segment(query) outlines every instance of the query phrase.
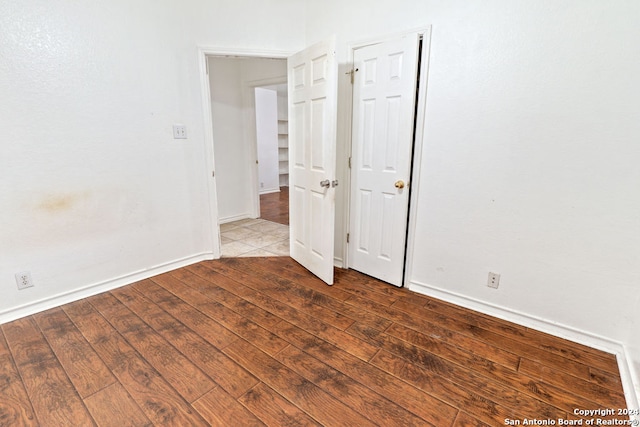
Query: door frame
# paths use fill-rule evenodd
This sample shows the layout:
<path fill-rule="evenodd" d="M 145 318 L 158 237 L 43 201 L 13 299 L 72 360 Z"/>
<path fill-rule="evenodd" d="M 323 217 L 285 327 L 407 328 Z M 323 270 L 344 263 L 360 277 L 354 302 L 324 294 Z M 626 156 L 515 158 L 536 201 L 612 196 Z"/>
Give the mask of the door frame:
<path fill-rule="evenodd" d="M 378 38 L 369 39 L 348 43 L 349 58 L 348 60 L 349 70 L 353 69 L 355 50 L 395 39 L 402 36 L 414 35 L 422 38 L 422 46 L 418 84 L 418 92 L 416 100 L 417 106 L 415 121 L 415 135 L 413 153 L 413 161 L 411 172 L 409 204 L 404 272 L 411 271 L 414 259 L 415 227 L 417 216 L 417 196 L 419 188 L 421 165 L 424 141 L 426 118 L 426 103 L 431 37 L 431 24 L 424 27 L 383 36 Z M 346 174 L 345 178 L 346 186 L 344 197 L 345 208 L 342 220 L 348 234 L 351 215 L 351 195 L 352 191 L 351 172 L 348 162 L 352 155 L 354 149 L 353 132 L 353 96 L 354 88 L 352 84 L 342 101 L 351 113 L 348 118 L 344 137 L 348 147 L 345 163 Z M 349 251 L 349 244 L 345 235 L 343 239 L 343 268 L 350 268 Z M 410 281 L 408 274 L 404 274 L 402 287 L 407 287 Z"/>
<path fill-rule="evenodd" d="M 221 245 L 217 193 L 215 172 L 214 151 L 213 124 L 211 113 L 211 96 L 208 71 L 208 64 L 207 57 L 213 56 L 224 57 L 238 57 L 272 59 L 286 59 L 294 53 L 289 51 L 241 49 L 199 45 L 197 49 L 201 88 L 201 98 L 203 114 L 203 126 L 206 172 L 207 178 L 209 226 L 211 226 L 210 243 L 212 249 L 213 259 L 221 258 Z M 251 170 L 255 188 L 254 190 L 258 195 L 257 182 L 257 169 L 255 162 Z"/>
<path fill-rule="evenodd" d="M 253 204 L 252 215 L 259 219 L 260 215 L 260 197 L 258 165 L 257 130 L 256 125 L 255 102 L 255 89 L 260 87 L 271 86 L 287 83 L 287 75 L 276 77 L 242 82 L 248 86 L 248 91 L 243 91 L 242 95 L 245 101 L 250 101 L 248 105 L 252 106 L 251 111 L 246 112 L 248 119 L 248 129 L 246 129 L 250 139 L 253 157 L 254 162 L 256 166 L 252 168 L 252 177 L 254 184 L 252 187 L 252 202 Z"/>

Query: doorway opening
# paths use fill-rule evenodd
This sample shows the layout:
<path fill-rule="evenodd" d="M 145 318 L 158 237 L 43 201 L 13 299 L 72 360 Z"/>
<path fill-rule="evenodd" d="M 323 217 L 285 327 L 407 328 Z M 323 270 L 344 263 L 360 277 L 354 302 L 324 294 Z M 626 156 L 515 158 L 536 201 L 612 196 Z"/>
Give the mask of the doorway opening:
<path fill-rule="evenodd" d="M 216 141 L 230 142 L 226 138 L 214 137 L 212 129 L 223 129 L 231 123 L 216 118 L 211 110 L 216 106 L 212 88 L 226 88 L 227 84 L 210 84 L 208 56 L 241 59 L 259 58 L 288 59 L 283 81 L 289 79 L 290 159 L 291 211 L 290 256 L 328 284 L 333 284 L 335 222 L 336 178 L 336 136 L 338 69 L 334 37 L 317 43 L 293 55 L 237 54 L 233 52 L 217 52 L 201 48 L 200 68 L 203 76 L 203 93 L 208 161 L 214 178 L 209 186 L 211 218 L 215 232 L 212 243 L 214 259 L 221 256 L 221 224 L 260 218 L 256 146 L 247 147 L 246 138 L 235 145 L 244 157 L 233 157 L 227 162 L 218 158 L 230 153 L 214 147 Z M 360 124 L 352 124 L 352 131 L 358 130 L 364 135 L 391 135 L 382 145 L 358 143 L 358 135 L 353 134 L 349 167 L 368 169 L 374 154 L 382 153 L 384 175 L 395 176 L 390 189 L 379 179 L 369 179 L 369 190 L 357 186 L 358 178 L 352 173 L 347 175 L 347 190 L 351 195 L 347 209 L 342 210 L 344 224 L 349 224 L 343 243 L 344 267 L 357 269 L 375 277 L 370 271 L 357 267 L 353 248 L 366 249 L 368 242 L 377 239 L 385 244 L 399 236 L 401 241 L 390 245 L 381 245 L 382 249 L 396 248 L 394 256 L 378 251 L 382 258 L 400 260 L 400 279 L 396 283 L 383 276 L 384 281 L 402 286 L 402 271 L 411 267 L 416 213 L 413 202 L 409 211 L 409 183 L 415 195 L 419 178 L 426 91 L 427 64 L 430 28 L 351 46 L 353 56 L 356 51 L 367 52 L 362 58 L 363 64 L 351 71 L 352 82 L 359 68 L 368 85 L 378 74 L 391 73 L 391 81 L 413 82 L 408 86 L 402 84 L 402 93 L 382 99 L 390 112 L 378 120 L 370 98 L 353 98 L 351 109 L 354 120 L 361 119 Z M 254 194 L 249 203 L 253 203 L 253 209 L 239 217 L 228 214 L 225 193 L 232 201 L 247 202 L 240 193 L 248 189 Z M 251 179 L 242 178 L 223 184 L 224 168 L 240 168 L 247 166 Z M 401 122 L 404 133 L 414 137 L 417 146 L 398 149 L 395 141 Z M 396 195 L 406 197 L 399 215 L 392 207 Z M 250 125 L 243 128 L 252 139 L 255 134 L 255 117 L 250 113 Z M 416 66 L 418 55 L 422 57 L 423 69 L 417 87 Z M 410 162 L 399 174 L 396 166 L 400 157 Z M 383 193 L 382 203 L 370 204 L 374 192 Z M 383 224 L 403 224 L 403 230 L 386 229 Z M 280 83 L 267 78 L 258 84 L 252 79 L 253 86 Z M 400 51 L 384 51 L 395 42 L 400 42 Z M 356 234 L 365 228 L 378 234 L 373 240 L 366 233 Z M 385 58 L 386 63 L 376 69 L 376 58 Z M 419 39 L 424 40 L 422 54 L 417 53 Z M 383 51 L 369 50 L 374 46 L 383 46 Z M 413 77 L 404 75 L 404 69 L 412 71 Z M 381 262 L 373 260 L 368 266 L 375 267 Z M 409 160 L 414 149 L 415 163 Z M 250 73 L 260 68 L 249 67 Z M 382 124 L 384 129 L 376 129 L 377 124 Z M 352 214 L 359 209 L 362 216 Z M 419 101 L 416 108 L 416 90 Z"/>
<path fill-rule="evenodd" d="M 256 122 L 258 174 L 260 205 L 260 218 L 289 226 L 289 202 L 288 198 L 289 176 L 288 109 L 288 91 L 286 82 L 278 85 L 255 88 L 255 114 Z"/>
<path fill-rule="evenodd" d="M 224 257 L 265 256 L 285 256 L 289 254 L 288 243 L 288 225 L 278 223 L 269 218 L 262 218 L 261 197 L 280 193 L 280 183 L 289 185 L 279 177 L 280 158 L 286 158 L 287 153 L 278 148 L 279 133 L 286 135 L 286 120 L 277 121 L 282 117 L 286 117 L 286 58 L 205 54 L 209 101 L 213 150 L 212 155 L 216 181 L 215 185 L 218 216 L 215 227 L 218 234 L 220 255 Z M 265 157 L 260 142 L 268 131 L 273 131 L 271 153 Z M 265 178 L 263 168 L 276 173 L 275 181 Z M 265 204 L 266 214 L 276 208 L 280 211 L 289 207 L 271 204 L 271 210 Z M 269 166 L 269 161 L 276 163 Z"/>

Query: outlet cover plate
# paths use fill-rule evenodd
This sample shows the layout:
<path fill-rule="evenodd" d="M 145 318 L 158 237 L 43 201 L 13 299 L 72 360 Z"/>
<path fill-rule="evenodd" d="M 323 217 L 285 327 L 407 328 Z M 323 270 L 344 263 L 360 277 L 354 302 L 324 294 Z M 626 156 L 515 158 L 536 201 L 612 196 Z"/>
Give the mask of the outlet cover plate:
<path fill-rule="evenodd" d="M 26 271 L 24 272 L 16 273 L 15 276 L 17 284 L 18 290 L 22 290 L 34 286 L 33 281 L 31 277 L 30 272 Z"/>
<path fill-rule="evenodd" d="M 499 287 L 500 275 L 500 274 L 492 272 L 489 272 L 488 276 L 487 285 L 488 287 L 496 289 Z"/>
<path fill-rule="evenodd" d="M 186 126 L 184 125 L 173 125 L 173 135 L 174 139 L 187 139 L 187 133 Z"/>

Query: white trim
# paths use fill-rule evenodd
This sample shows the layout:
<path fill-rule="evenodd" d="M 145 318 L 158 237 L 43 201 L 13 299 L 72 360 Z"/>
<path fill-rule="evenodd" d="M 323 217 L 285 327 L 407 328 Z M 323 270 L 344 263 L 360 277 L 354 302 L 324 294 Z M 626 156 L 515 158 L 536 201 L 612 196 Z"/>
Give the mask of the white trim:
<path fill-rule="evenodd" d="M 219 218 L 219 224 L 222 224 L 241 220 L 246 219 L 257 218 L 248 213 L 244 213 L 246 214 L 240 214 L 232 216 L 221 218 Z"/>
<path fill-rule="evenodd" d="M 0 312 L 0 324 L 6 323 L 17 319 L 31 315 L 56 307 L 127 285 L 155 276 L 189 265 L 202 261 L 216 258 L 212 252 L 204 252 L 145 269 L 140 270 L 115 278 L 100 282 L 77 289 L 59 294 L 55 296 L 49 297 Z"/>
<path fill-rule="evenodd" d="M 344 78 L 349 90 L 339 91 L 338 97 L 342 91 L 343 97 L 342 103 L 348 113 L 345 120 L 344 131 L 343 137 L 346 142 L 346 159 L 340 159 L 336 158 L 336 168 L 341 161 L 344 169 L 344 185 L 343 200 L 344 210 L 342 213 L 342 222 L 344 226 L 344 235 L 340 237 L 342 244 L 343 254 L 343 258 L 342 262 L 343 268 L 349 268 L 349 244 L 346 236 L 350 234 L 351 195 L 351 169 L 348 165 L 353 152 L 353 96 L 354 86 L 350 81 L 351 78 L 349 74 L 339 73 L 338 79 Z M 348 61 L 346 73 L 354 69 L 354 52 L 355 48 L 348 44 Z"/>
<path fill-rule="evenodd" d="M 431 25 L 426 25 L 424 26 L 418 27 L 384 35 L 376 38 L 370 39 L 362 39 L 350 42 L 348 44 L 350 51 L 351 52 L 356 49 L 376 44 L 382 43 L 399 38 L 409 35 L 417 34 L 425 36 L 426 35 L 430 35 L 431 31 Z"/>
<path fill-rule="evenodd" d="M 206 51 L 199 47 L 198 52 L 198 59 L 201 81 L 201 95 L 203 111 L 203 124 L 204 146 L 206 169 L 206 174 L 208 198 L 208 214 L 209 220 L 208 224 L 211 230 L 208 240 L 213 252 L 215 258 L 221 257 L 221 247 L 218 214 L 217 197 L 216 180 L 214 174 L 215 168 L 213 146 L 213 130 L 211 110 L 211 96 L 208 73 L 208 66 L 207 62 Z"/>
<path fill-rule="evenodd" d="M 205 56 L 236 57 L 251 57 L 264 58 L 285 59 L 292 55 L 295 52 L 278 50 L 254 49 L 234 48 L 228 48 L 213 46 L 200 45 L 198 47 L 199 51 L 203 52 Z"/>
<path fill-rule="evenodd" d="M 344 262 L 342 258 L 338 257 L 334 257 L 334 267 L 340 268 L 344 268 Z"/>
<path fill-rule="evenodd" d="M 288 51 L 243 49 L 241 48 L 227 48 L 214 46 L 198 45 L 198 61 L 200 73 L 201 85 L 201 94 L 203 113 L 204 139 L 207 170 L 207 185 L 209 201 L 209 223 L 212 229 L 210 240 L 214 258 L 220 258 L 221 254 L 221 245 L 219 223 L 220 225 L 217 201 L 216 178 L 211 176 L 215 166 L 214 158 L 213 127 L 211 112 L 210 88 L 208 71 L 207 56 L 272 58 L 281 59 L 288 58 L 293 53 Z"/>
<path fill-rule="evenodd" d="M 634 383 L 633 368 L 631 364 L 631 360 L 623 343 L 616 341 L 585 331 L 525 313 L 503 307 L 413 280 L 408 282 L 408 288 L 412 291 L 448 302 L 466 308 L 520 325 L 529 328 L 549 334 L 616 355 L 628 409 L 640 409 L 640 405 Z"/>
<path fill-rule="evenodd" d="M 281 191 L 279 187 L 275 188 L 267 189 L 266 190 L 264 189 L 259 192 L 259 195 L 263 195 L 268 194 L 277 193 Z"/>
<path fill-rule="evenodd" d="M 425 144 L 424 140 L 426 121 L 427 92 L 429 67 L 431 34 L 431 27 L 429 26 L 420 33 L 423 39 L 422 46 L 417 106 L 415 126 L 415 137 L 413 151 L 413 163 L 410 186 L 411 195 L 409 203 L 407 239 L 405 257 L 405 274 L 403 286 L 407 287 L 409 284 L 409 272 L 413 271 L 413 267 L 415 248 L 416 225 L 418 218 L 418 203 L 419 185 L 421 177 L 423 149 Z"/>
<path fill-rule="evenodd" d="M 621 380 L 627 403 L 627 408 L 640 411 L 640 378 L 635 371 L 633 364 L 633 360 L 630 356 L 624 344 L 620 344 L 622 347 L 622 354 L 617 357 Z M 640 425 L 640 413 L 634 417 L 630 419 L 636 420 Z"/>

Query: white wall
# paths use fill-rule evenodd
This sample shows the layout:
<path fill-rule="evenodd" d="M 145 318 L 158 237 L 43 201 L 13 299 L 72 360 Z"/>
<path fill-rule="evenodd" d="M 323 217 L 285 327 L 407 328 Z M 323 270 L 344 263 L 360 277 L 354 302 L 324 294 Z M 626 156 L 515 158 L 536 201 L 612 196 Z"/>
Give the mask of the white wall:
<path fill-rule="evenodd" d="M 347 43 L 432 24 L 432 37 L 427 102 L 426 131 L 418 193 L 417 224 L 414 245 L 416 260 L 409 274 L 415 289 L 483 307 L 498 306 L 506 313 L 544 319 L 546 324 L 577 331 L 576 336 L 597 343 L 600 337 L 624 344 L 636 365 L 636 384 L 640 384 L 640 318 L 637 314 L 640 307 L 640 167 L 640 98 L 639 1 L 451 1 L 404 0 L 398 1 L 328 1 L 308 3 L 307 43 L 337 34 L 340 62 L 347 61 Z M 500 290 L 486 288 L 488 270 L 502 273 Z M 341 90 L 348 93 L 345 76 Z"/>
<path fill-rule="evenodd" d="M 286 80 L 286 60 L 232 57 L 208 57 L 209 71 L 209 81 L 211 96 L 211 110 L 213 130 L 217 196 L 220 223 L 256 216 L 258 201 L 257 181 L 258 175 L 256 164 L 257 154 L 255 106 L 254 88 L 267 82 L 271 83 Z"/>
<path fill-rule="evenodd" d="M 264 88 L 256 87 L 255 93 L 256 133 L 257 137 L 259 190 L 260 194 L 264 194 L 279 191 L 278 150 L 278 106 L 277 93 L 275 89 Z"/>
<path fill-rule="evenodd" d="M 230 48 L 296 50 L 304 44 L 304 4 L 296 0 L 178 1 L 141 1 L 105 0 L 87 3 L 56 0 L 26 0 L 18 2 L 0 1 L 0 227 L 0 322 L 87 294 L 204 257 L 211 257 L 213 248 L 207 182 L 210 176 L 206 163 L 197 45 L 206 45 Z M 26 270 L 31 271 L 36 287 L 18 292 L 13 274 Z M 188 140 L 172 140 L 173 123 L 187 125 Z"/>
<path fill-rule="evenodd" d="M 244 105 L 241 89 L 241 64 L 240 60 L 213 57 L 208 59 L 211 97 L 211 111 L 212 117 L 218 212 L 220 222 L 227 222 L 251 216 L 253 206 L 250 179 L 251 174 L 250 151 L 244 135 L 245 119 L 243 112 Z"/>
<path fill-rule="evenodd" d="M 639 2 L 632 0 L 599 1 L 591 0 L 488 0 L 484 2 L 419 0 L 372 1 L 302 0 L 103 1 L 84 3 L 55 0 L 0 1 L 0 260 L 0 322 L 81 295 L 83 287 L 100 284 L 108 288 L 212 253 L 212 232 L 208 214 L 207 171 L 196 45 L 293 51 L 336 32 L 343 69 L 347 54 L 346 42 L 433 24 L 426 126 L 419 197 L 415 252 L 419 260 L 409 274 L 426 291 L 438 289 L 624 343 L 636 365 L 636 383 L 640 385 L 640 291 L 640 204 L 639 179 L 640 99 Z M 36 287 L 18 293 L 13 274 L 27 269 L 32 272 Z M 502 273 L 501 288 L 495 292 L 484 287 L 488 269 Z M 177 141 L 170 137 L 173 122 L 187 125 L 189 140 Z M 342 160 L 345 156 L 345 103 L 339 109 Z M 338 223 L 338 236 L 344 236 L 344 224 Z M 343 95 L 347 78 L 341 73 Z"/>

